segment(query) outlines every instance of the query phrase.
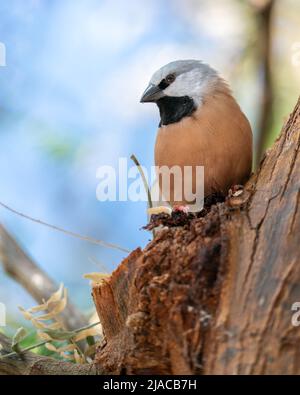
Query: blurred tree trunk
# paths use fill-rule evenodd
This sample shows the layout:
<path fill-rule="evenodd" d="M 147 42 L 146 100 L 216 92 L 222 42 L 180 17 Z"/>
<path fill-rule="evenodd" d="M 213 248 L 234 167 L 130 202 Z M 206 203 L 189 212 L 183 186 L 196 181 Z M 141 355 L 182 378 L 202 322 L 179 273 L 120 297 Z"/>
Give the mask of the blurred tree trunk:
<path fill-rule="evenodd" d="M 38 304 L 42 304 L 44 300 L 47 300 L 59 287 L 29 256 L 1 224 L 0 225 L 0 264 L 2 264 L 4 271 L 7 274 L 16 281 L 36 300 Z M 74 330 L 87 325 L 89 320 L 69 301 L 65 309 L 61 314 L 62 323 L 66 329 Z M 82 346 L 85 343 L 81 342 Z"/>
<path fill-rule="evenodd" d="M 266 0 L 264 1 L 250 0 L 255 8 L 258 21 L 259 30 L 258 31 L 258 72 L 262 74 L 260 86 L 261 86 L 261 103 L 259 107 L 260 113 L 257 129 L 257 141 L 255 153 L 255 158 L 256 164 L 258 166 L 265 150 L 268 136 L 271 126 L 273 115 L 273 94 L 272 71 L 272 18 L 275 5 L 275 0 Z"/>

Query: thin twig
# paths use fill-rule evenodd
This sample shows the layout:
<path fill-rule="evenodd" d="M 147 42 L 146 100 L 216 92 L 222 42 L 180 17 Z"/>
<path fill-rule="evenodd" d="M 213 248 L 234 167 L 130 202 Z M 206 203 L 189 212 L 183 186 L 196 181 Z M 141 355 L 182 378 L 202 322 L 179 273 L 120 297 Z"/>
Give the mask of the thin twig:
<path fill-rule="evenodd" d="M 153 206 L 151 195 L 151 192 L 148 185 L 144 172 L 138 160 L 134 154 L 133 155 L 132 153 L 131 158 L 137 167 L 139 172 L 142 178 L 145 190 L 147 194 L 148 202 L 148 208 L 152 208 Z M 152 233 L 153 239 L 155 236 L 155 231 L 153 228 Z"/>
<path fill-rule="evenodd" d="M 54 225 L 52 225 L 43 221 L 22 213 L 12 208 L 1 202 L 0 201 L 0 206 L 1 206 L 7 210 L 21 217 L 49 228 L 79 239 L 86 241 L 93 244 L 101 245 L 101 246 L 122 251 L 127 253 L 131 252 L 127 249 L 112 243 L 105 242 L 105 241 L 92 238 L 93 237 L 86 236 L 70 231 L 64 229 Z"/>
<path fill-rule="evenodd" d="M 143 183 L 147 194 L 148 200 L 148 204 L 149 208 L 152 208 L 153 206 L 152 201 L 151 194 L 146 178 L 143 170 L 138 160 L 134 154 L 132 154 L 130 158 L 131 158 L 137 167 L 139 171 L 142 178 Z"/>

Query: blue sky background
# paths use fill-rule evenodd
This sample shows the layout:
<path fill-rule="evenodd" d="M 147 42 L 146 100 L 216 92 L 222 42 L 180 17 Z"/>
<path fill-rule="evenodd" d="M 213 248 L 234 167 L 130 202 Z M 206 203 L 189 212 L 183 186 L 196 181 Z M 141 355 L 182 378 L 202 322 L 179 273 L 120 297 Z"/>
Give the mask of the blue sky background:
<path fill-rule="evenodd" d="M 155 106 L 139 104 L 139 99 L 153 72 L 164 64 L 175 59 L 190 58 L 203 59 L 219 70 L 232 84 L 235 94 L 254 127 L 258 111 L 260 73 L 246 51 L 254 26 L 252 20 L 253 14 L 243 2 L 225 1 L 215 7 L 208 1 L 145 0 L 115 1 L 99 0 L 12 0 L 0 2 L 0 41 L 6 45 L 7 67 L 0 67 L 0 200 L 17 209 L 32 216 L 77 232 L 122 245 L 130 249 L 145 245 L 151 235 L 139 229 L 146 223 L 146 204 L 127 202 L 104 203 L 96 201 L 96 169 L 103 164 L 116 166 L 119 157 L 129 157 L 133 153 L 148 167 L 153 164 L 153 148 L 158 120 L 158 112 Z M 113 270 L 125 254 L 76 240 L 14 216 L 0 208 L 0 220 L 47 273 L 58 282 L 62 281 L 70 290 L 71 299 L 86 311 L 92 307 L 88 280 L 81 279 L 84 273 L 104 270 L 91 260 L 105 264 L 109 270 Z M 21 288 L 3 274 L 0 268 L 0 300 L 8 305 L 11 319 L 20 319 L 15 305 L 30 305 L 34 302 Z M 293 31 L 288 43 L 278 39 L 276 49 L 279 59 L 297 37 Z M 299 71 L 291 68 L 291 87 Z M 296 99 L 296 91 L 289 99 L 292 104 Z M 285 26 L 278 25 L 278 31 Z"/>

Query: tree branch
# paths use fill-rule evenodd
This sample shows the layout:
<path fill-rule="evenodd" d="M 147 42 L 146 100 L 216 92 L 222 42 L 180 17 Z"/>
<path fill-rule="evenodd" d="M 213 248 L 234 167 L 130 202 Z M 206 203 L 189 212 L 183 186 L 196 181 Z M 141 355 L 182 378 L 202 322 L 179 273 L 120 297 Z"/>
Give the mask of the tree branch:
<path fill-rule="evenodd" d="M 42 303 L 43 299 L 47 300 L 58 289 L 58 285 L 40 268 L 39 268 L 1 224 L 0 225 L 0 260 L 6 273 L 16 281 L 40 304 Z M 69 302 L 66 308 L 61 314 L 62 321 L 66 329 L 73 330 L 88 324 L 87 320 L 81 312 L 73 305 Z"/>
<path fill-rule="evenodd" d="M 23 354 L 3 359 L 0 359 L 0 375 L 95 375 L 100 374 L 100 368 L 92 364 L 76 364 L 68 362 L 56 360 L 52 358 L 42 356 L 29 352 Z M 0 354 L 1 355 L 11 352 L 11 342 L 6 336 L 0 333 L 0 343 L 2 347 Z"/>
<path fill-rule="evenodd" d="M 273 147 L 267 153 L 257 172 L 246 184 L 241 194 L 228 196 L 225 202 L 212 205 L 209 211 L 194 217 L 169 217 L 160 223 L 165 226 L 145 248 L 133 251 L 108 278 L 93 287 L 93 296 L 107 342 L 98 350 L 96 359 L 104 372 L 113 374 L 300 374 L 299 354 L 300 330 L 292 322 L 293 313 L 291 309 L 294 303 L 300 300 L 300 143 L 300 99 Z"/>
<path fill-rule="evenodd" d="M 26 219 L 30 221 L 46 227 L 55 231 L 57 231 L 72 237 L 88 242 L 94 244 L 103 246 L 107 248 L 116 249 L 123 252 L 129 252 L 129 250 L 115 244 L 106 242 L 102 240 L 95 239 L 89 236 L 85 236 L 75 232 L 64 229 L 55 225 L 53 225 L 39 219 L 35 218 L 16 210 L 0 201 L 0 206 L 4 208 L 14 214 L 18 216 Z"/>

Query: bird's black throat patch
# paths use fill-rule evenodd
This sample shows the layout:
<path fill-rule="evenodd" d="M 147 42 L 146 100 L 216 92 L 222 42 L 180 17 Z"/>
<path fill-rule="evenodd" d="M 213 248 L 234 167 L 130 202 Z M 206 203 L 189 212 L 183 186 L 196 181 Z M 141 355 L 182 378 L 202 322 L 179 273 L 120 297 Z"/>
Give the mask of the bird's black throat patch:
<path fill-rule="evenodd" d="M 188 96 L 174 97 L 168 96 L 164 96 L 156 102 L 159 108 L 160 116 L 161 118 L 159 126 L 166 125 L 180 121 L 183 117 L 190 116 L 196 109 L 195 103 L 194 103 L 193 99 Z"/>

